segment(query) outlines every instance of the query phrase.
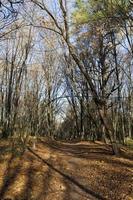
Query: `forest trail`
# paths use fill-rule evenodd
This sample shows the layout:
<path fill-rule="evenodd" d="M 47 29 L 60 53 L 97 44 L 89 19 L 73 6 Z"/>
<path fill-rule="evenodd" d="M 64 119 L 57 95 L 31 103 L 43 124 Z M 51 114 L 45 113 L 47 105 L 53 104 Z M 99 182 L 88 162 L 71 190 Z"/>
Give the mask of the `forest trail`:
<path fill-rule="evenodd" d="M 108 146 L 101 143 L 96 143 L 82 142 L 73 144 L 48 141 L 41 141 L 37 143 L 36 150 L 29 148 L 22 154 L 18 153 L 18 154 L 9 152 L 9 146 L 8 142 L 1 143 L 0 146 L 0 200 L 8 198 L 14 200 L 95 200 L 99 199 L 112 200 L 133 200 L 133 161 L 131 158 L 132 152 L 127 152 L 124 157 L 118 157 L 111 155 L 111 150 Z M 129 158 L 126 157 L 127 153 Z"/>

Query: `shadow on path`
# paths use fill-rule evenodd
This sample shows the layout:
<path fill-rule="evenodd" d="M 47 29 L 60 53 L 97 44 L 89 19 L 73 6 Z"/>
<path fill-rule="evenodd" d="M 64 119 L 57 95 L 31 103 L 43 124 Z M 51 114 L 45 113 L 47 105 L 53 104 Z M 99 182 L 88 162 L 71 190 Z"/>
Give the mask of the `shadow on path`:
<path fill-rule="evenodd" d="M 84 145 L 78 144 L 74 145 L 70 144 L 61 144 L 53 142 L 49 143 L 41 140 L 39 141 L 43 144 L 41 145 L 47 146 L 47 147 L 52 149 L 60 153 L 62 153 L 62 156 L 67 154 L 69 156 L 76 157 L 76 158 L 93 160 L 102 161 L 102 160 L 107 163 L 111 165 L 114 164 L 125 167 L 132 168 L 133 166 L 133 162 L 132 164 L 133 158 L 128 155 L 122 154 L 120 158 L 125 158 L 122 160 L 117 159 L 117 157 L 113 155 L 111 149 L 109 145 L 101 145 L 93 144 L 93 146 L 91 145 Z M 127 159 L 131 161 L 129 164 L 129 162 L 127 163 L 125 159 Z M 116 158 L 114 159 L 110 159 L 110 156 Z"/>
<path fill-rule="evenodd" d="M 49 143 L 45 141 L 45 142 L 41 140 L 39 141 L 44 145 L 56 150 L 62 153 L 63 151 L 63 153 L 67 153 L 71 155 L 73 154 L 78 155 L 86 155 L 86 153 L 93 153 L 93 154 L 97 153 L 107 155 L 113 155 L 112 152 L 112 151 L 109 145 L 99 145 L 95 144 L 88 146 L 90 145 L 75 144 L 77 145 L 69 144 L 65 144 L 60 143 L 60 144 L 56 142 L 55 144 L 55 142 L 51 142 Z"/>
<path fill-rule="evenodd" d="M 102 197 L 102 196 L 95 192 L 87 188 L 72 177 L 56 168 L 50 163 L 45 160 L 37 154 L 31 149 L 28 147 L 27 147 L 29 151 L 33 154 L 44 163 L 54 171 L 56 172 L 72 183 L 83 191 L 92 196 L 93 197 L 94 197 L 100 200 L 104 200 L 106 199 Z"/>
<path fill-rule="evenodd" d="M 3 198 L 8 190 L 9 187 L 13 184 L 17 177 L 20 171 L 22 165 L 21 161 L 18 163 L 17 164 L 14 168 L 11 167 L 12 163 L 13 163 L 15 158 L 16 158 L 13 153 L 12 153 L 11 157 L 8 162 L 7 164 L 7 168 L 6 169 L 3 177 L 4 177 L 3 183 L 0 189 L 0 199 L 4 199 Z M 22 161 L 22 156 L 21 159 Z"/>

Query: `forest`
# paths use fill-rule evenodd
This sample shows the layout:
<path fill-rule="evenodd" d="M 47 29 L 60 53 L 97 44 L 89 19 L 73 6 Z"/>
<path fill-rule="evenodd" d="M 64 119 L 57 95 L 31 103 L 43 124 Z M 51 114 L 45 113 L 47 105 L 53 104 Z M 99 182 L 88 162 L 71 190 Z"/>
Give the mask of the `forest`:
<path fill-rule="evenodd" d="M 0 200 L 101 200 L 133 200 L 133 0 L 0 0 Z"/>

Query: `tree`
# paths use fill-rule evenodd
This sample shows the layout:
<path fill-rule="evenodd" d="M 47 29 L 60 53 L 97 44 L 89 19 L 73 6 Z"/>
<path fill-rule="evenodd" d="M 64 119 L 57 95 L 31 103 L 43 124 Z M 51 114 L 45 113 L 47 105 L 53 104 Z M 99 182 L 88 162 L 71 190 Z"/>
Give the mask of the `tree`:
<path fill-rule="evenodd" d="M 97 41 L 97 45 L 90 46 L 89 53 L 90 53 L 92 47 L 93 55 L 98 58 L 94 63 L 94 59 L 92 56 L 88 56 L 89 60 L 91 64 L 90 68 L 93 69 L 93 74 L 97 66 L 97 70 L 101 70 L 101 66 L 103 71 L 100 71 L 99 81 L 99 85 L 96 84 L 95 78 L 96 74 L 91 75 L 86 71 L 86 67 L 85 60 L 79 50 L 77 52 L 77 46 L 71 43 L 71 39 L 74 35 L 70 37 L 69 20 L 69 15 L 67 7 L 67 1 L 60 1 L 56 2 L 61 12 L 61 16 L 63 23 L 59 23 L 60 20 L 51 10 L 44 2 L 42 3 L 34 0 L 33 3 L 44 12 L 51 21 L 51 24 L 48 24 L 43 21 L 42 28 L 53 31 L 54 32 L 61 36 L 61 37 L 66 44 L 70 55 L 78 67 L 80 71 L 83 75 L 89 87 L 92 98 L 95 104 L 98 111 L 101 122 L 105 130 L 106 135 L 110 138 L 112 144 L 113 150 L 117 155 L 118 151 L 116 141 L 116 137 L 112 121 L 107 112 L 108 108 L 108 98 L 114 94 L 115 94 L 115 91 L 120 91 L 120 87 L 118 70 L 118 66 L 115 53 L 117 46 L 113 38 L 114 36 L 114 29 L 115 33 L 119 33 L 120 26 L 121 28 L 124 22 L 132 18 L 131 14 L 131 10 L 130 3 L 126 1 L 102 1 L 104 2 L 98 1 L 96 2 L 92 1 L 87 4 L 81 0 L 77 2 L 78 7 L 78 11 L 74 15 L 75 17 L 81 15 L 78 13 L 83 13 L 83 17 L 80 24 L 79 30 L 82 36 L 84 35 L 82 32 L 82 26 L 88 26 L 89 28 L 88 34 L 94 34 L 93 41 Z M 114 73 L 116 78 L 114 84 L 109 87 L 111 78 Z M 114 60 L 108 64 L 108 68 L 106 63 L 108 58 Z M 115 69 L 109 68 L 115 61 Z M 116 20 L 118 25 L 116 30 L 114 28 L 116 25 Z M 97 24 L 99 25 L 100 22 L 100 27 L 98 30 Z M 85 12 L 89 10 L 89 15 Z M 97 30 L 96 34 L 93 33 Z M 108 26 L 111 24 L 112 27 Z M 89 17 L 87 22 L 87 17 Z M 102 77 L 102 81 L 100 80 Z"/>

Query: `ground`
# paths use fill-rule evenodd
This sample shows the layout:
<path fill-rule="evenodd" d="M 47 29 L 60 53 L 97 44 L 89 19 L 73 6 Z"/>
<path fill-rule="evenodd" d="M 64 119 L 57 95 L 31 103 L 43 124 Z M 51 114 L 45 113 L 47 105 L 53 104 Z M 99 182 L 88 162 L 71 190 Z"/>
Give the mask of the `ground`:
<path fill-rule="evenodd" d="M 133 151 L 130 151 L 126 148 L 122 148 L 122 157 L 117 157 L 112 154 L 110 147 L 99 142 L 93 143 L 89 142 L 69 143 L 64 143 L 42 140 L 37 143 L 36 150 L 30 147 L 23 152 L 18 150 L 17 148 L 11 151 L 11 148 L 8 141 L 0 141 L 0 200 L 6 199 L 17 200 L 95 200 L 99 199 L 112 200 L 133 200 L 133 161 L 132 159 Z"/>

